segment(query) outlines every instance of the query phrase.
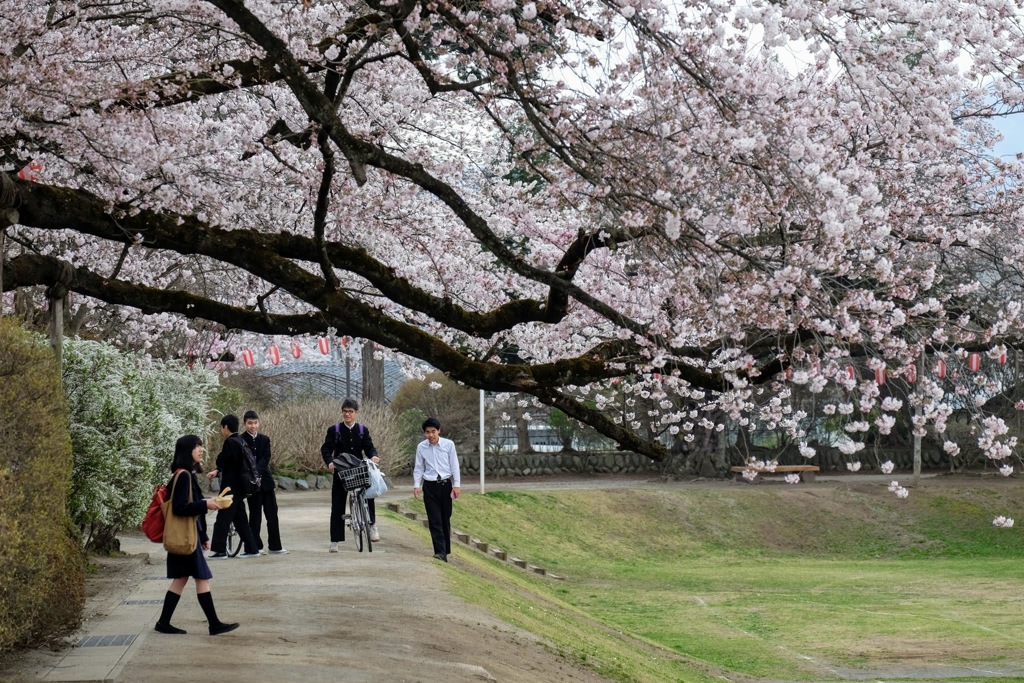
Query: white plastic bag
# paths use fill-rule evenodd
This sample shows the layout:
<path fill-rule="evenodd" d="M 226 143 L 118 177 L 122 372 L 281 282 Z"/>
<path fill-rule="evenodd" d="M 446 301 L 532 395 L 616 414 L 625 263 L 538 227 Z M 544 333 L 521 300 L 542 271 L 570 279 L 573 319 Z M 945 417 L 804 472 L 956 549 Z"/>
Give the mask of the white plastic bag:
<path fill-rule="evenodd" d="M 367 461 L 370 485 L 365 491 L 364 495 L 366 499 L 373 499 L 383 495 L 388 491 L 388 487 L 386 483 L 383 474 L 375 462 Z"/>

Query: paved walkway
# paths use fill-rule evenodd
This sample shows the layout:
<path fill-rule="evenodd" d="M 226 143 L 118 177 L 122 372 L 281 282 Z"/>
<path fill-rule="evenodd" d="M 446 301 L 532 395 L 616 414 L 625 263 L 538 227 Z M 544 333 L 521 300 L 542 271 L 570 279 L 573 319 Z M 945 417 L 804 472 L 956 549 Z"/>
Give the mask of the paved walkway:
<path fill-rule="evenodd" d="M 87 624 L 73 649 L 53 658 L 30 678 L 6 679 L 0 666 L 0 680 L 181 682 L 202 679 L 228 683 L 234 681 L 404 681 L 603 681 L 591 671 L 574 667 L 551 652 L 529 635 L 450 595 L 449 582 L 458 579 L 459 555 L 477 551 L 455 547 L 451 565 L 432 559 L 427 531 L 397 523 L 395 513 L 378 513 L 382 540 L 369 552 L 358 553 L 350 540 L 337 555 L 328 552 L 329 491 L 287 492 L 280 495 L 283 541 L 290 554 L 211 562 L 214 600 L 220 619 L 242 623 L 237 631 L 211 638 L 190 581 L 171 623 L 189 632 L 182 637 L 153 632 L 167 586 L 164 550 L 138 534 L 125 535 L 120 541 L 126 554 L 149 554 L 149 561 L 140 560 L 120 594 L 100 611 L 106 615 Z M 409 499 L 412 489 L 401 487 L 388 493 L 388 500 Z"/>

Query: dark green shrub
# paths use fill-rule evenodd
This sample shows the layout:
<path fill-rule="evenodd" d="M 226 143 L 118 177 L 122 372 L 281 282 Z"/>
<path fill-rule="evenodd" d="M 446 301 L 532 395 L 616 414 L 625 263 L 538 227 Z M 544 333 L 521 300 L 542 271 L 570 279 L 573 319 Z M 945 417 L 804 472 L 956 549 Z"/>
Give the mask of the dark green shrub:
<path fill-rule="evenodd" d="M 19 646 L 44 644 L 73 632 L 80 623 L 84 601 L 84 560 L 80 541 L 68 519 L 66 504 L 72 468 L 72 458 L 66 405 L 52 351 L 39 337 L 28 334 L 9 321 L 0 320 L 0 653 Z"/>

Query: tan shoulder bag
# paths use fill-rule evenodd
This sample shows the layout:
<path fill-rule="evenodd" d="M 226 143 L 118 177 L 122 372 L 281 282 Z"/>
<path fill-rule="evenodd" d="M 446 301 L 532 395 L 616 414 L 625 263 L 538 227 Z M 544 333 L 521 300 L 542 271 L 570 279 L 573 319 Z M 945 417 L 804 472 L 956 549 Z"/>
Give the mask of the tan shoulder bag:
<path fill-rule="evenodd" d="M 173 512 L 174 489 L 180 479 L 181 473 L 175 475 L 172 485 L 170 496 L 162 505 L 165 520 L 163 538 L 163 544 L 168 553 L 179 555 L 189 555 L 195 552 L 198 541 L 197 521 L 195 517 L 178 517 Z M 186 472 L 188 491 L 188 499 L 190 503 L 193 499 L 191 481 L 191 476 Z"/>

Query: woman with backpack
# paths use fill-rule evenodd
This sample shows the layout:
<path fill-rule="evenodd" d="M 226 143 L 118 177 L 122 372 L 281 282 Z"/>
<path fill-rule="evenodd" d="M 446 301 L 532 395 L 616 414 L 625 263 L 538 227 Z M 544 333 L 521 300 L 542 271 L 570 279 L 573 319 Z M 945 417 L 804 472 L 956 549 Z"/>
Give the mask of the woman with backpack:
<path fill-rule="evenodd" d="M 201 439 L 195 435 L 186 435 L 177 440 L 171 469 L 174 474 L 168 488 L 170 492 L 171 508 L 175 517 L 193 518 L 197 524 L 199 541 L 194 552 L 188 555 L 167 554 L 167 577 L 173 580 L 165 596 L 162 612 L 155 626 L 157 632 L 168 634 L 186 634 L 185 630 L 174 627 L 170 622 L 181 595 L 190 577 L 195 579 L 197 598 L 208 620 L 210 636 L 235 630 L 240 624 L 220 622 L 215 610 L 210 587 L 212 575 L 204 555 L 204 550 L 209 548 L 209 540 L 206 530 L 205 516 L 208 511 L 221 509 L 221 505 L 216 498 L 204 498 L 196 475 L 202 472 L 202 462 L 205 452 Z"/>

